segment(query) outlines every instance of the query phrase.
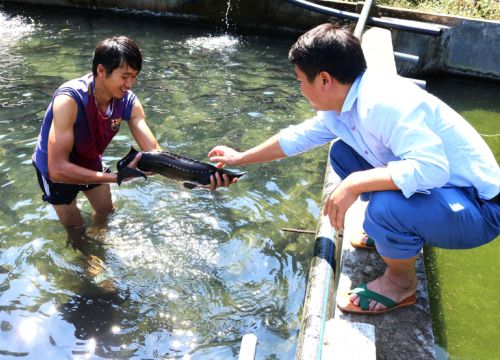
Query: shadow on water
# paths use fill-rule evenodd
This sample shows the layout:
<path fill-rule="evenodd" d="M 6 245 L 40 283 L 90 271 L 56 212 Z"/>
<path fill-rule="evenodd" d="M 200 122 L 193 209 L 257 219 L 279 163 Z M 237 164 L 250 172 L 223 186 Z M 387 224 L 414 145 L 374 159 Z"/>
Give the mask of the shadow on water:
<path fill-rule="evenodd" d="M 448 76 L 435 76 L 427 79 L 427 91 L 436 95 L 441 99 L 452 106 L 454 110 L 462 114 L 472 110 L 481 110 L 491 112 L 492 116 L 489 118 L 494 121 L 494 116 L 500 112 L 500 103 L 497 101 L 500 90 L 500 84 L 496 81 L 483 81 L 471 79 Z"/>
<path fill-rule="evenodd" d="M 67 246 L 74 250 L 76 256 L 82 265 L 84 276 L 80 278 L 79 287 L 72 290 L 73 294 L 63 303 L 58 306 L 58 310 L 62 319 L 74 326 L 75 345 L 72 350 L 72 355 L 88 357 L 92 355 L 104 357 L 117 356 L 124 358 L 132 355 L 134 349 L 124 348 L 120 325 L 126 323 L 127 316 L 137 317 L 137 314 L 127 313 L 138 307 L 132 304 L 130 289 L 121 278 L 115 276 L 107 260 L 109 250 L 104 244 L 108 222 L 111 215 L 101 216 L 92 215 L 92 223 L 87 232 L 85 228 L 67 230 Z M 113 267 L 121 266 L 114 257 Z"/>
<path fill-rule="evenodd" d="M 87 340 L 92 342 L 91 346 L 95 346 L 94 349 L 87 349 L 80 351 L 72 351 L 75 355 L 79 353 L 81 355 L 88 354 L 89 350 L 97 355 L 102 355 L 110 352 L 109 349 L 118 348 L 122 345 L 121 336 L 117 333 L 119 328 L 115 325 L 122 322 L 125 315 L 119 306 L 124 301 L 116 295 L 102 294 L 97 293 L 93 295 L 80 295 L 71 297 L 67 303 L 60 305 L 60 310 L 61 318 L 73 325 L 75 329 L 74 336 L 79 340 Z M 108 349 L 103 352 L 102 349 Z"/>

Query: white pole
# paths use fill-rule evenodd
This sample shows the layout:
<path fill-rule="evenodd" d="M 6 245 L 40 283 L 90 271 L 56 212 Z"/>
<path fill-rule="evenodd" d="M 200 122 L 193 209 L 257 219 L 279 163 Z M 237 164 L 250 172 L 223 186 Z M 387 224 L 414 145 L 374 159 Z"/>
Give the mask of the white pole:
<path fill-rule="evenodd" d="M 253 360 L 255 359 L 255 355 L 257 343 L 257 339 L 256 335 L 252 334 L 245 334 L 242 339 L 240 351 L 239 355 L 238 360 Z"/>
<path fill-rule="evenodd" d="M 359 18 L 354 31 L 354 36 L 361 40 L 362 34 L 364 30 L 367 19 L 373 2 L 373 0 L 366 0 L 364 4 Z"/>

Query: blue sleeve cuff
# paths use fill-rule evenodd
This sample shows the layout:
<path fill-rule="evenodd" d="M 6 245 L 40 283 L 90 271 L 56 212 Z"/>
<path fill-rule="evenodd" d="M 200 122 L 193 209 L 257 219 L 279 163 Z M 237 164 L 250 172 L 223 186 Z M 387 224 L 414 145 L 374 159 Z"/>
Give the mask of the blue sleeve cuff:
<path fill-rule="evenodd" d="M 416 192 L 418 186 L 415 179 L 414 172 L 414 168 L 409 160 L 390 161 L 387 166 L 390 175 L 392 179 L 395 184 L 402 192 L 405 197 L 408 198 Z"/>

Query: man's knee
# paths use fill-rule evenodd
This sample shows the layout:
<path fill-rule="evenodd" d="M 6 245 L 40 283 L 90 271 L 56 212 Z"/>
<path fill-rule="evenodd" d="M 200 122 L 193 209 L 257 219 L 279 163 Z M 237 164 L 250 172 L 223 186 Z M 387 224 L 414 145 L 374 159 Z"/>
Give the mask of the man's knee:
<path fill-rule="evenodd" d="M 418 206 L 414 206 L 415 204 L 404 196 L 400 191 L 376 191 L 371 193 L 370 198 L 366 212 L 365 222 L 370 222 L 378 226 L 398 232 L 402 232 L 406 233 L 415 228 L 414 221 L 420 216 Z"/>
<path fill-rule="evenodd" d="M 96 213 L 104 215 L 114 213 L 114 207 L 111 194 L 110 187 L 108 184 L 102 184 L 96 187 L 84 192 L 85 195 Z"/>
<path fill-rule="evenodd" d="M 100 201 L 102 202 L 96 203 L 94 202 L 92 205 L 96 214 L 102 216 L 108 216 L 113 213 L 114 213 L 115 209 L 114 205 L 110 197 L 109 200 L 105 201 Z"/>
<path fill-rule="evenodd" d="M 346 154 L 353 151 L 351 147 L 350 147 L 344 142 L 340 140 L 336 140 L 331 146 L 329 155 L 330 157 L 330 162 L 334 170 L 340 175 L 345 173 L 346 163 Z"/>
<path fill-rule="evenodd" d="M 114 213 L 115 212 L 115 208 L 112 203 L 110 205 L 100 209 L 96 210 L 96 215 L 106 217 Z"/>
<path fill-rule="evenodd" d="M 399 191 L 377 191 L 372 193 L 366 212 L 367 217 L 372 221 L 379 224 L 390 221 L 404 212 L 404 197 Z"/>
<path fill-rule="evenodd" d="M 340 140 L 336 140 L 332 145 L 330 149 L 330 162 L 333 169 L 343 180 L 349 175 L 354 172 L 366 170 L 374 168 L 368 162 L 357 153 L 354 149 L 344 142 Z"/>
<path fill-rule="evenodd" d="M 75 228 L 85 226 L 83 219 L 79 210 L 76 206 L 60 205 L 56 205 L 54 206 L 57 215 L 61 224 L 66 227 Z"/>
<path fill-rule="evenodd" d="M 366 212 L 365 220 L 363 226 L 368 235 L 375 240 L 378 252 L 385 257 L 393 259 L 406 259 L 417 255 L 424 244 L 423 239 L 412 230 L 412 211 L 410 202 L 398 191 L 379 191 L 372 193 Z"/>

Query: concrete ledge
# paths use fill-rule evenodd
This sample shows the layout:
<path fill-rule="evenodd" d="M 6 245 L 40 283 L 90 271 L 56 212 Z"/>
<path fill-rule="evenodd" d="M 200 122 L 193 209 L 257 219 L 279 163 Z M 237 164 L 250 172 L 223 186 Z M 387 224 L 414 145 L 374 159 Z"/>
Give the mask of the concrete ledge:
<path fill-rule="evenodd" d="M 334 319 L 340 327 L 335 329 L 336 334 L 348 331 L 349 325 L 344 326 L 341 324 L 358 323 L 370 324 L 374 327 L 375 335 L 376 359 L 423 359 L 427 360 L 436 358 L 433 332 L 429 308 L 429 302 L 427 290 L 427 283 L 422 255 L 417 258 L 417 274 L 419 282 L 417 290 L 417 301 L 416 305 L 382 315 L 364 315 L 346 314 L 337 309 L 334 315 Z M 362 231 L 362 224 L 367 203 L 358 200 L 349 210 L 346 216 L 346 223 L 343 238 L 341 267 L 336 297 L 341 296 L 360 283 L 373 279 L 381 275 L 385 269 L 385 264 L 376 251 L 356 250 L 350 244 L 349 239 L 360 235 Z M 349 347 L 354 348 L 358 346 L 357 342 L 350 341 Z M 331 353 L 337 356 L 336 350 Z"/>
<path fill-rule="evenodd" d="M 346 321 L 336 318 L 328 321 L 326 325 L 324 350 L 325 354 L 335 354 L 334 359 L 351 359 L 376 360 L 375 329 L 373 325 L 355 322 Z M 355 347 L 351 346 L 355 343 Z"/>

